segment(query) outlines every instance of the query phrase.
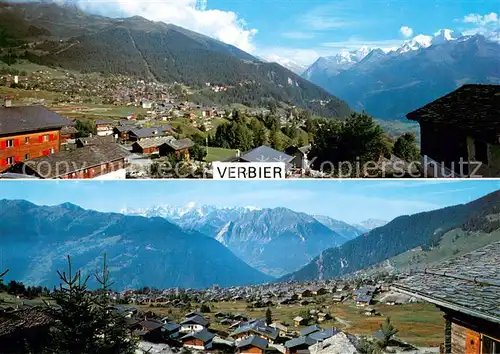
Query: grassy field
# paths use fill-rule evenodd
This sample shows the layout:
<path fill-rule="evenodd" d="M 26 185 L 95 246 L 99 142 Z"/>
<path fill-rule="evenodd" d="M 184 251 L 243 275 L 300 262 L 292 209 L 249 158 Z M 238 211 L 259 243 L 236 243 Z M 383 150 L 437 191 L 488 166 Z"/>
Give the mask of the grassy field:
<path fill-rule="evenodd" d="M 237 152 L 237 150 L 221 148 L 213 147 L 208 147 L 208 152 L 206 157 L 206 161 L 209 162 L 225 160 L 231 157 L 236 156 Z"/>
<path fill-rule="evenodd" d="M 14 96 L 13 103 L 24 103 L 37 100 L 46 100 L 51 101 L 56 100 L 64 96 L 58 93 L 46 91 L 39 91 L 29 90 L 15 89 L 4 87 L 0 87 L 0 96 L 9 95 Z"/>
<path fill-rule="evenodd" d="M 381 305 L 373 306 L 382 316 L 365 316 L 362 309 L 347 303 L 337 304 L 329 303 L 326 297 L 322 307 L 336 319 L 323 322 L 322 326 L 340 328 L 350 333 L 364 335 L 373 335 L 384 321 L 386 317 L 390 317 L 392 322 L 399 331 L 397 336 L 401 339 L 418 346 L 438 346 L 443 342 L 444 321 L 441 313 L 435 306 L 428 304 L 410 304 L 397 306 Z M 218 312 L 225 312 L 234 314 L 243 313 L 253 318 L 265 318 L 266 308 L 256 309 L 247 309 L 247 302 L 241 301 L 221 302 L 211 304 L 212 311 L 205 316 L 211 320 L 211 328 L 223 334 L 228 334 L 232 331 L 226 326 L 217 323 L 214 314 Z M 317 309 L 319 305 L 313 306 L 288 305 L 271 308 L 273 320 L 278 321 L 288 326 L 290 331 L 298 331 L 304 327 L 293 327 L 293 318 L 301 314 L 304 310 Z M 180 322 L 187 311 L 175 308 L 155 308 L 142 305 L 137 307 L 143 311 L 152 311 L 161 316 L 169 316 Z M 192 304 L 192 310 L 197 310 L 196 304 Z"/>
<path fill-rule="evenodd" d="M 3 307 L 8 306 L 12 306 L 14 307 L 23 303 L 28 305 L 35 306 L 39 306 L 44 305 L 44 298 L 38 298 L 30 300 L 31 299 L 19 299 L 16 297 L 12 295 L 10 295 L 4 292 L 0 292 L 0 306 Z"/>
<path fill-rule="evenodd" d="M 6 68 L 11 69 L 16 69 L 20 71 L 26 71 L 28 74 L 39 71 L 44 71 L 49 73 L 54 79 L 60 78 L 64 78 L 66 71 L 53 69 L 46 66 L 43 66 L 23 60 L 20 60 L 19 62 L 10 66 L 0 61 L 0 69 Z"/>

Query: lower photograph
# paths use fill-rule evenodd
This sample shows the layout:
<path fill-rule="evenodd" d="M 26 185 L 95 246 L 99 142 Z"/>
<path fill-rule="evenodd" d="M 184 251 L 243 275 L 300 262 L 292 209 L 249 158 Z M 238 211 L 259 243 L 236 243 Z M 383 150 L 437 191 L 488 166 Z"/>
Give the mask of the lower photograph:
<path fill-rule="evenodd" d="M 397 353 L 420 354 L 457 353 L 500 354 L 500 180 L 395 180 L 197 181 L 193 180 L 95 181 L 1 181 L 0 186 L 0 353 L 89 353 L 151 353 L 354 354 Z"/>

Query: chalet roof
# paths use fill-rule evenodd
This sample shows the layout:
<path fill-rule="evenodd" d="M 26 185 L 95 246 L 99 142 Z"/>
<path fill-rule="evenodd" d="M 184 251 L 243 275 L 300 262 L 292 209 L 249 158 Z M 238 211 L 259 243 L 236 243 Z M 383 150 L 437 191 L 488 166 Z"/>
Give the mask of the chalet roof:
<path fill-rule="evenodd" d="M 73 126 L 64 126 L 66 127 L 62 127 L 61 132 L 62 135 L 73 134 L 79 133 L 78 132 L 78 130 Z"/>
<path fill-rule="evenodd" d="M 278 336 L 279 332 L 276 328 L 268 326 L 263 325 L 263 324 L 260 320 L 253 323 L 242 326 L 238 328 L 233 332 L 230 335 L 231 337 L 241 333 L 252 332 L 263 335 L 269 338 L 275 340 Z"/>
<path fill-rule="evenodd" d="M 300 331 L 300 335 L 302 336 L 306 336 L 310 334 L 315 332 L 322 331 L 323 329 L 322 327 L 316 324 L 305 328 Z"/>
<path fill-rule="evenodd" d="M 104 136 L 94 135 L 96 136 L 86 137 L 82 137 L 78 138 L 78 139 L 82 145 L 98 145 L 114 143 L 115 141 L 115 137 L 114 139 L 113 135 L 108 135 Z"/>
<path fill-rule="evenodd" d="M 145 138 L 166 135 L 167 132 L 173 132 L 173 130 L 171 126 L 167 125 L 162 127 L 148 128 L 135 128 L 129 129 L 129 133 L 130 132 L 139 138 Z"/>
<path fill-rule="evenodd" d="M 127 158 L 130 154 L 127 150 L 118 144 L 114 143 L 102 145 L 91 145 L 69 151 L 63 151 L 29 160 L 19 163 L 12 168 L 14 172 L 21 171 L 27 166 L 42 178 L 57 178 L 68 174 L 115 161 Z"/>
<path fill-rule="evenodd" d="M 237 345 L 238 348 L 243 348 L 249 346 L 253 346 L 259 348 L 263 350 L 268 347 L 268 341 L 260 337 L 256 336 L 251 336 L 239 342 Z"/>
<path fill-rule="evenodd" d="M 198 339 L 205 343 L 211 341 L 215 336 L 216 335 L 210 332 L 206 329 L 204 329 L 198 332 L 190 333 L 181 338 L 182 339 L 188 339 L 193 338 Z"/>
<path fill-rule="evenodd" d="M 307 336 L 302 336 L 285 342 L 285 347 L 288 348 L 292 348 L 300 346 L 310 346 L 316 343 L 317 341 Z"/>
<path fill-rule="evenodd" d="M 189 148 L 193 146 L 194 146 L 194 142 L 190 139 L 189 138 L 185 138 L 185 139 L 174 140 L 170 140 L 166 142 L 166 144 L 175 150 L 179 150 Z"/>
<path fill-rule="evenodd" d="M 0 107 L 0 136 L 27 132 L 48 130 L 49 129 L 59 129 L 66 126 L 72 126 L 76 124 L 74 122 L 50 110 L 43 106 L 37 105 L 31 106 Z"/>
<path fill-rule="evenodd" d="M 140 146 L 141 148 L 145 149 L 147 148 L 158 147 L 170 141 L 175 140 L 175 138 L 171 136 L 165 136 L 163 137 L 149 138 L 143 139 L 134 143 L 134 145 L 136 144 Z"/>
<path fill-rule="evenodd" d="M 309 336 L 310 338 L 315 340 L 318 341 L 322 341 L 326 339 L 331 337 L 340 332 L 338 329 L 330 328 L 317 332 L 311 333 Z"/>
<path fill-rule="evenodd" d="M 95 121 L 95 124 L 98 125 L 113 125 L 114 123 L 114 121 L 113 120 L 105 119 L 99 119 Z"/>
<path fill-rule="evenodd" d="M 465 85 L 451 93 L 432 102 L 417 110 L 407 114 L 407 119 L 417 121 L 421 123 L 426 122 L 443 124 L 453 126 L 475 134 L 486 135 L 493 138 L 497 142 L 497 136 L 500 132 L 500 121 L 498 118 L 500 115 L 500 85 Z"/>
<path fill-rule="evenodd" d="M 184 319 L 181 323 L 181 325 L 186 324 L 198 324 L 205 327 L 206 326 L 209 324 L 209 321 L 203 317 L 199 315 L 195 315 Z"/>
<path fill-rule="evenodd" d="M 398 282 L 392 286 L 398 291 L 431 302 L 441 307 L 446 308 L 490 321 L 500 323 L 500 277 L 498 270 L 498 264 L 500 264 L 500 242 L 496 242 L 454 259 L 444 262 L 437 268 L 427 269 Z"/>
<path fill-rule="evenodd" d="M 0 312 L 0 338 L 9 336 L 15 332 L 29 329 L 39 327 L 50 325 L 53 321 L 51 317 L 47 316 L 39 307 L 31 307 L 16 311 L 7 313 Z"/>
<path fill-rule="evenodd" d="M 145 321 L 140 322 L 140 325 L 145 328 L 149 329 L 151 331 L 159 328 L 163 326 L 163 323 L 162 323 L 158 321 L 149 320 L 145 320 Z"/>
<path fill-rule="evenodd" d="M 284 153 L 263 145 L 252 150 L 246 153 L 240 157 L 240 159 L 249 162 L 283 162 L 288 163 L 294 158 Z"/>
<path fill-rule="evenodd" d="M 163 326 L 168 332 L 174 331 L 180 328 L 180 325 L 175 322 L 171 321 L 169 321 L 165 323 L 164 322 Z"/>

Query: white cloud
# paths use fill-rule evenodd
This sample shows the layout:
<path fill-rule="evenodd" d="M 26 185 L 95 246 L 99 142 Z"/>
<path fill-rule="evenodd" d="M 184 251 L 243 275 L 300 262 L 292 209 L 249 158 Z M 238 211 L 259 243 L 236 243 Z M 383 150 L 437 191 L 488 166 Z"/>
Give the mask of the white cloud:
<path fill-rule="evenodd" d="M 166 1 L 144 0 L 140 1 L 132 0 L 109 0 L 105 2 L 92 0 L 77 0 L 77 4 L 83 9 L 95 13 L 108 16 L 123 17 L 138 15 L 154 21 L 161 21 L 174 24 L 215 38 L 224 42 L 235 46 L 247 52 L 255 52 L 254 37 L 258 31 L 255 29 L 250 29 L 242 18 L 239 18 L 237 14 L 231 11 L 224 11 L 216 9 L 206 9 L 206 3 L 199 8 L 196 6 L 197 0 L 172 0 Z"/>
<path fill-rule="evenodd" d="M 463 18 L 463 22 L 468 23 L 477 24 L 475 25 L 485 26 L 491 23 L 498 23 L 499 21 L 499 17 L 497 13 L 491 12 L 491 13 L 483 15 L 471 13 L 472 14 L 467 15 Z"/>
<path fill-rule="evenodd" d="M 412 36 L 413 34 L 413 29 L 407 26 L 402 26 L 400 29 L 400 33 L 406 38 L 408 38 Z"/>

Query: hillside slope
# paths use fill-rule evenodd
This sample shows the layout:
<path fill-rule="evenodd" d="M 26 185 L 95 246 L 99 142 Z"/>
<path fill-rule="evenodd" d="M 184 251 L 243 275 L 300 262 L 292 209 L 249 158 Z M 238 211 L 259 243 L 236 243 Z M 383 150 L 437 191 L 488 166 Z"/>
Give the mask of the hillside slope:
<path fill-rule="evenodd" d="M 386 225 L 375 229 L 339 247 L 327 249 L 306 266 L 294 273 L 284 276 L 281 280 L 295 280 L 299 281 L 332 278 L 352 273 L 375 265 L 410 250 L 420 247 L 427 249 L 438 246 L 446 233 L 458 228 L 471 232 L 478 231 L 491 233 L 500 228 L 500 222 L 498 216 L 500 209 L 500 190 L 473 202 L 409 216 L 402 216 L 395 219 Z"/>
<path fill-rule="evenodd" d="M 23 28 L 36 25 L 52 35 L 36 38 L 36 45 L 31 35 L 24 38 L 27 43 L 32 43 L 28 48 L 20 47 L 17 54 L 39 64 L 86 72 L 101 72 L 107 74 L 124 74 L 171 83 L 179 82 L 197 89 L 206 88 L 206 83 L 228 86 L 228 91 L 208 94 L 210 99 L 221 104 L 240 103 L 252 106 L 259 105 L 267 106 L 271 102 L 283 103 L 309 109 L 317 114 L 329 117 L 346 117 L 350 112 L 348 105 L 314 84 L 278 64 L 264 62 L 237 48 L 214 39 L 170 24 L 150 21 L 139 16 L 122 19 L 114 19 L 86 14 L 70 6 L 60 6 L 53 4 L 22 3 L 0 6 L 0 18 L 14 16 L 19 20 L 5 26 L 0 23 L 0 30 L 5 27 L 12 32 L 12 27 Z M 43 10 L 41 19 L 33 15 L 41 6 Z M 73 34 L 70 38 L 61 37 L 65 32 Z"/>
<path fill-rule="evenodd" d="M 242 285 L 265 282 L 270 278 L 247 265 L 214 239 L 195 232 L 186 232 L 162 218 L 148 218 L 87 210 L 71 204 L 64 204 L 52 207 L 35 205 L 25 201 L 0 200 L 0 218 L 2 222 L 2 241 L 0 245 L 1 262 L 0 267 L 11 268 L 10 277 L 31 284 L 44 285 L 50 287 L 59 283 L 56 270 L 65 268 L 65 255 L 71 255 L 75 266 L 89 273 L 93 273 L 106 251 L 116 288 L 120 289 L 145 286 L 161 288 L 178 286 L 199 288 L 213 285 L 228 286 Z"/>

